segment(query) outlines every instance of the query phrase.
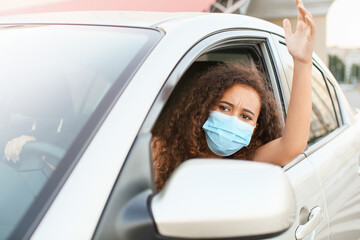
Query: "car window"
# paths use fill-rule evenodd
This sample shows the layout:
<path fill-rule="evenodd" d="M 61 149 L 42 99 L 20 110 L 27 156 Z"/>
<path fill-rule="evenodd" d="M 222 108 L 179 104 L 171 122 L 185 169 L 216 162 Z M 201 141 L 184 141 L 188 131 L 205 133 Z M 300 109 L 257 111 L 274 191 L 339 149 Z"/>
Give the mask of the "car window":
<path fill-rule="evenodd" d="M 312 114 L 310 130 L 309 138 L 308 143 L 311 144 L 322 138 L 331 132 L 338 127 L 338 123 L 332 101 L 329 94 L 325 81 L 321 72 L 315 67 L 313 67 L 312 82 Z"/>
<path fill-rule="evenodd" d="M 237 48 L 226 48 L 209 52 L 203 54 L 194 61 L 182 75 L 165 106 L 163 113 L 160 117 L 166 117 L 162 115 L 168 111 L 166 110 L 174 107 L 184 94 L 192 88 L 195 84 L 197 77 L 201 76 L 204 72 L 213 67 L 219 64 L 236 63 L 241 63 L 250 64 L 254 67 L 262 68 L 262 71 L 264 71 L 264 67 L 261 61 L 261 59 L 255 48 L 249 47 L 241 47 Z"/>
<path fill-rule="evenodd" d="M 314 65 L 312 75 L 312 113 L 310 130 L 308 144 L 312 144 L 319 140 L 327 135 L 339 126 L 339 122 L 338 118 L 339 114 L 339 105 L 337 104 L 337 100 L 334 88 L 330 83 L 329 88 L 329 90 L 323 75 L 321 71 Z M 293 62 L 292 58 L 287 49 L 285 43 L 279 42 L 278 47 L 279 53 L 281 57 L 281 60 L 288 84 L 290 87 L 292 83 L 293 67 Z M 329 81 L 326 82 L 331 83 Z"/>
<path fill-rule="evenodd" d="M 139 29 L 93 26 L 42 26 L 0 26 L 0 147 L 1 153 L 0 170 L 0 239 L 7 238 L 21 220 L 31 224 L 53 194 L 54 190 L 59 189 L 59 184 L 65 180 L 75 162 L 84 150 L 87 142 L 97 128 L 116 98 L 120 93 L 136 69 L 156 43 L 160 33 L 150 29 Z M 27 229 L 20 224 L 13 234 L 19 234 Z M 12 236 L 13 240 L 21 237 Z"/>
<path fill-rule="evenodd" d="M 204 150 L 200 150 L 192 152 L 185 147 L 181 148 L 181 146 L 173 150 L 166 151 L 163 149 L 168 147 L 165 143 L 171 142 L 174 138 L 174 134 L 178 138 L 183 140 L 182 132 L 177 131 L 175 127 L 172 126 L 174 114 L 181 113 L 179 119 L 176 123 L 184 124 L 184 117 L 190 119 L 189 115 L 194 116 L 199 113 L 195 113 L 200 108 L 192 107 L 186 114 L 181 115 L 184 108 L 184 99 L 190 98 L 189 94 L 198 82 L 197 80 L 208 70 L 216 66 L 236 63 L 240 65 L 242 64 L 257 69 L 265 75 L 264 81 L 266 81 L 265 87 L 274 88 L 270 78 L 268 70 L 265 64 L 265 59 L 259 43 L 247 46 L 245 45 L 241 46 L 221 47 L 203 54 L 194 61 L 183 74 L 165 105 L 159 117 L 152 130 L 152 133 L 154 137 L 153 154 L 155 173 L 155 178 L 157 185 L 157 189 L 160 190 L 172 171 L 180 164 L 187 159 L 195 157 L 200 157 Z M 281 112 L 274 111 L 274 128 L 279 128 L 278 134 L 281 135 L 281 129 L 282 123 L 280 119 Z M 170 154 L 174 154 L 177 158 L 175 163 L 167 171 L 162 171 L 160 168 L 167 164 L 167 159 L 171 158 Z M 193 139 L 200 137 L 199 133 L 196 133 L 191 140 L 189 135 L 189 141 L 193 141 L 200 145 L 200 141 Z M 281 109 L 281 103 L 276 101 L 274 108 Z M 170 136 L 165 134 L 171 131 L 174 133 Z M 189 156 L 190 151 L 193 156 Z M 274 97 L 276 95 L 273 90 Z M 229 157 L 235 157 L 234 155 Z M 178 144 L 179 142 L 173 144 Z"/>
<path fill-rule="evenodd" d="M 328 78 L 326 81 L 326 82 L 330 92 L 331 98 L 336 114 L 337 121 L 339 126 L 342 125 L 342 121 L 340 108 L 336 91 L 334 86 Z"/>
<path fill-rule="evenodd" d="M 283 69 L 285 73 L 286 79 L 289 85 L 291 85 L 293 72 L 294 67 L 293 63 L 293 59 L 289 53 L 287 48 L 285 44 L 281 42 L 280 41 L 278 45 L 277 43 L 278 48 L 278 52 L 280 55 L 280 60 L 282 64 Z"/>

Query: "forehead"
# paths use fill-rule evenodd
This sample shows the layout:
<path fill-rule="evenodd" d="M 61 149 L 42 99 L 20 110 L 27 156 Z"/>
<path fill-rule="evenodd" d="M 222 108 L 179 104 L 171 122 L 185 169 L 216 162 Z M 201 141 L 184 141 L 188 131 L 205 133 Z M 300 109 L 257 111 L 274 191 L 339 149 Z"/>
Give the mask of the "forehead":
<path fill-rule="evenodd" d="M 234 100 L 257 100 L 260 104 L 260 97 L 256 90 L 255 90 L 251 87 L 241 84 L 236 84 L 224 91 L 222 98 L 230 98 Z"/>
<path fill-rule="evenodd" d="M 248 86 L 240 84 L 236 84 L 231 87 L 225 91 L 223 95 L 220 99 L 220 101 L 226 101 L 232 104 L 236 107 L 248 108 L 249 109 L 256 112 L 260 112 L 261 104 L 261 100 L 259 95 L 256 90 Z"/>

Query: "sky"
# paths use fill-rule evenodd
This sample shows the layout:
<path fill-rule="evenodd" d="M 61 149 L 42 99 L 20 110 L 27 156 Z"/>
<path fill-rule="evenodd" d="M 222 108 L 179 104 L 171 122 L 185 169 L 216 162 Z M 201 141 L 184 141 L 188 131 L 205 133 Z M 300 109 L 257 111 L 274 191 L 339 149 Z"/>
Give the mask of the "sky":
<path fill-rule="evenodd" d="M 360 48 L 360 0 L 335 0 L 331 6 L 328 13 L 327 18 L 327 47 L 353 48 Z"/>

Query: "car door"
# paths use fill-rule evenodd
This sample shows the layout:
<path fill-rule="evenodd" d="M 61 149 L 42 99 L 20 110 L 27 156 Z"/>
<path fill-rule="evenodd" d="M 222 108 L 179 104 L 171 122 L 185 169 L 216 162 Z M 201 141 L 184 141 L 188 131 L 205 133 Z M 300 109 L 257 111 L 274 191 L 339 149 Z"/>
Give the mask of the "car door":
<path fill-rule="evenodd" d="M 115 187 L 104 212 L 94 239 L 114 238 L 122 228 L 115 229 L 108 228 L 109 223 L 116 221 L 117 216 L 113 211 L 131 197 L 127 196 L 121 196 L 121 185 L 124 189 L 134 185 L 136 183 L 144 187 L 136 190 L 132 191 L 132 195 L 141 194 L 148 195 L 151 193 L 142 192 L 151 189 L 147 183 L 150 177 L 148 172 L 153 169 L 152 164 L 148 165 L 139 172 L 137 168 L 140 163 L 135 159 L 141 159 L 142 162 L 152 163 L 150 147 L 151 131 L 160 113 L 174 89 L 178 84 L 182 76 L 189 74 L 192 68 L 200 62 L 211 65 L 215 62 L 242 61 L 250 56 L 255 58 L 262 63 L 264 69 L 274 90 L 274 95 L 278 103 L 278 110 L 285 115 L 283 110 L 289 95 L 288 87 L 276 53 L 274 44 L 269 33 L 257 31 L 245 30 L 233 30 L 216 34 L 206 38 L 198 43 L 191 49 L 187 53 L 172 71 L 154 103 L 139 133 L 136 141 L 126 161 L 129 169 L 133 169 L 135 172 L 129 171 L 128 177 L 119 176 L 123 179 L 128 179 L 123 184 L 118 180 L 117 185 L 120 187 Z M 309 160 L 302 154 L 295 159 L 292 163 L 285 167 L 290 180 L 295 192 L 297 204 L 297 215 L 294 224 L 286 231 L 278 237 L 272 239 L 295 239 L 295 233 L 298 226 L 303 225 L 307 223 L 307 217 L 311 214 L 311 210 L 318 206 L 322 211 L 319 224 L 316 229 L 311 229 L 308 235 L 312 236 L 316 235 L 318 239 L 327 239 L 328 231 L 328 225 L 326 208 L 319 178 L 315 169 Z M 149 234 L 150 228 L 145 227 L 139 236 L 145 236 L 147 232 Z M 125 176 L 126 167 L 121 173 Z M 150 180 L 154 185 L 154 177 Z M 151 239 L 150 234 L 147 239 Z M 283 118 L 281 123 L 284 124 Z M 137 172 L 140 174 L 133 174 Z"/>
<path fill-rule="evenodd" d="M 312 95 L 313 101 L 313 108 L 310 133 L 308 146 L 304 154 L 317 171 L 321 182 L 322 188 L 326 202 L 326 206 L 329 223 L 329 239 L 360 239 L 360 199 L 359 195 L 360 189 L 360 178 L 358 173 L 359 161 L 359 142 L 357 139 L 356 129 L 350 120 L 349 114 L 349 110 L 346 106 L 346 101 L 336 81 L 322 63 L 314 61 L 313 72 L 313 91 Z M 284 62 L 291 57 L 287 52 L 285 47 L 284 40 L 278 37 L 274 37 L 278 49 L 282 59 L 285 73 L 290 85 L 291 83 L 292 65 L 290 61 Z"/>
<path fill-rule="evenodd" d="M 314 95 L 313 108 L 313 112 L 316 112 L 316 117 L 312 120 L 311 135 L 314 139 L 310 139 L 308 148 L 305 153 L 316 168 L 320 176 L 326 201 L 329 217 L 330 239 L 360 239 L 360 187 L 359 164 L 360 148 L 357 131 L 354 125 L 349 122 L 343 120 L 341 113 L 345 113 L 346 109 L 341 107 L 338 102 L 337 93 L 342 90 L 334 87 L 336 83 L 330 80 L 334 80 L 322 72 L 321 79 L 321 86 L 314 86 L 314 90 L 321 96 L 321 103 Z M 331 120 L 333 128 L 329 128 Z M 319 105 L 324 107 L 318 107 Z"/>
<path fill-rule="evenodd" d="M 301 239 L 328 239 L 329 232 L 328 225 L 327 209 L 319 176 L 316 169 L 310 160 L 307 158 L 305 152 L 285 166 L 284 169 L 291 181 L 295 192 L 298 206 L 298 218 L 295 224 L 297 226 L 292 231 L 293 235 L 291 238 Z M 274 61 L 278 71 L 278 77 L 282 79 L 284 99 L 284 108 L 287 110 L 290 98 L 291 90 L 291 81 L 292 77 L 293 61 L 286 47 L 284 38 L 280 37 L 277 35 L 272 35 L 272 48 Z M 319 221 L 315 225 L 313 221 Z M 302 230 L 305 228 L 310 228 L 305 231 Z"/>

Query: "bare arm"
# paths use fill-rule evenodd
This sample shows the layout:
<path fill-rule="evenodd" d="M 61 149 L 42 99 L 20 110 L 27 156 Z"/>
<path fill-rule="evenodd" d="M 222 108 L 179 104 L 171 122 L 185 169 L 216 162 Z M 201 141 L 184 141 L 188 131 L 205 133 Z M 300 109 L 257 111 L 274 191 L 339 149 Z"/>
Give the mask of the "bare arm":
<path fill-rule="evenodd" d="M 285 37 L 288 49 L 293 58 L 294 66 L 293 80 L 290 100 L 285 127 L 282 137 L 272 141 L 259 148 L 256 152 L 254 157 L 254 161 L 259 161 L 268 162 L 283 166 L 305 150 L 307 143 L 310 126 L 312 106 L 311 93 L 312 55 L 314 45 L 315 33 L 315 26 L 311 14 L 305 9 L 301 0 L 296 0 L 298 8 L 298 20 L 295 33 L 292 32 L 289 20 L 285 19 L 284 22 Z"/>

